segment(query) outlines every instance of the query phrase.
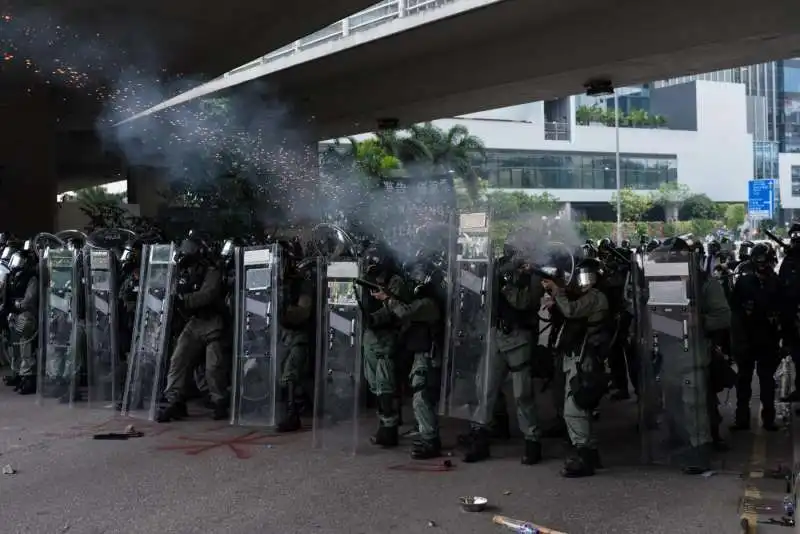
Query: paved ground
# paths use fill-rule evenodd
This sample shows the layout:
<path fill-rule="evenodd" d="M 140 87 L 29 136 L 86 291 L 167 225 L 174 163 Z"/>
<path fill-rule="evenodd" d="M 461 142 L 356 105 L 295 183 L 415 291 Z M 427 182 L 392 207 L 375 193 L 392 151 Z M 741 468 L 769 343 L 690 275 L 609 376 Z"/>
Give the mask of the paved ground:
<path fill-rule="evenodd" d="M 786 451 L 788 432 L 758 438 L 764 451 L 754 450 L 751 436 L 736 437 L 734 452 L 719 459 L 719 471 L 712 476 L 684 476 L 669 468 L 636 466 L 639 456 L 633 404 L 612 410 L 625 412 L 625 416 L 611 417 L 607 407 L 601 422 L 603 450 L 608 469 L 587 480 L 566 480 L 558 476 L 562 447 L 558 441 L 546 441 L 547 463 L 525 468 L 518 461 L 520 444 L 513 441 L 494 450 L 495 459 L 478 465 L 464 465 L 454 456 L 455 468 L 448 472 L 398 471 L 389 467 L 409 464 L 404 451 L 370 451 L 353 458 L 334 451 L 313 450 L 310 432 L 287 437 L 256 437 L 250 443 L 215 447 L 209 450 L 159 450 L 171 446 L 203 445 L 180 437 L 215 439 L 243 437 L 249 430 L 219 425 L 200 417 L 169 426 L 133 422 L 146 436 L 126 441 L 102 441 L 90 439 L 95 431 L 123 430 L 128 421 L 113 418 L 110 413 L 51 405 L 39 407 L 32 400 L 4 392 L 0 392 L 0 464 L 15 467 L 17 474 L 0 476 L 1 532 L 10 534 L 193 533 L 269 534 L 318 533 L 489 533 L 505 531 L 491 524 L 492 511 L 542 524 L 570 534 L 741 533 L 739 508 L 745 487 L 742 476 L 756 459 L 764 465 L 775 461 L 765 457 Z M 485 495 L 496 508 L 478 515 L 460 511 L 456 500 L 462 495 Z M 234 448 L 249 459 L 237 459 Z"/>

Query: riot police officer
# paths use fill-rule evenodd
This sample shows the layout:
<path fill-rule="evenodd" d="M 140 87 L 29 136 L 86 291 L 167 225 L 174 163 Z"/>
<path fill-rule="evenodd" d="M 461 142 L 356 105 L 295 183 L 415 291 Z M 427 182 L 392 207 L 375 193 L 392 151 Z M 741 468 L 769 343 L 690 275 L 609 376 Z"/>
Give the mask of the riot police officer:
<path fill-rule="evenodd" d="M 120 337 L 120 354 L 122 359 L 126 361 L 132 344 L 136 308 L 139 290 L 142 244 L 140 240 L 136 239 L 127 242 L 120 255 L 119 268 L 119 276 L 120 280 L 118 302 Z"/>
<path fill-rule="evenodd" d="M 206 379 L 213 408 L 214 420 L 226 419 L 228 412 L 227 391 L 229 366 L 223 350 L 221 341 L 223 326 L 222 275 L 216 262 L 209 256 L 207 247 L 197 236 L 191 235 L 182 241 L 176 256 L 179 273 L 175 297 L 177 310 L 184 318 L 186 322 L 177 340 L 170 362 L 165 393 L 168 403 L 157 415 L 158 422 L 168 422 L 186 417 L 187 379 L 194 369 L 196 356 L 200 353 L 205 354 Z"/>
<path fill-rule="evenodd" d="M 568 287 L 562 288 L 552 280 L 542 280 L 542 285 L 552 296 L 552 302 L 564 318 L 556 348 L 563 358 L 566 386 L 564 405 L 564 417 L 573 451 L 566 459 L 562 475 L 569 478 L 591 476 L 600 465 L 592 415 L 607 387 L 603 364 L 610 340 L 608 319 L 609 307 L 605 295 L 595 287 L 601 267 L 596 259 L 584 259 L 576 267 L 576 271 Z"/>
<path fill-rule="evenodd" d="M 538 311 L 544 292 L 539 283 L 539 276 L 532 273 L 528 261 L 514 247 L 506 246 L 504 255 L 496 261 L 492 318 L 495 335 L 494 348 L 488 355 L 489 361 L 481 366 L 486 374 L 482 381 L 486 388 L 479 396 L 464 457 L 464 462 L 478 462 L 490 457 L 489 427 L 502 386 L 510 372 L 512 379 L 512 386 L 517 412 L 519 427 L 525 438 L 525 449 L 520 461 L 525 465 L 538 464 L 542 459 L 542 452 L 531 368 L 531 346 L 534 341 L 533 327 L 535 322 L 538 331 Z"/>
<path fill-rule="evenodd" d="M 286 411 L 276 427 L 279 432 L 298 431 L 301 427 L 300 413 L 301 383 L 307 372 L 311 342 L 314 326 L 313 322 L 315 289 L 313 263 L 303 264 L 303 251 L 300 243 L 297 239 L 282 243 L 286 258 L 284 265 L 283 307 L 281 317 L 281 340 L 286 350 L 282 365 L 280 383 L 286 403 Z"/>
<path fill-rule="evenodd" d="M 611 374 L 612 384 L 615 390 L 611 395 L 611 400 L 625 400 L 630 398 L 628 380 L 629 376 L 635 392 L 638 396 L 637 363 L 634 350 L 629 341 L 633 316 L 629 309 L 626 299 L 626 291 L 631 271 L 630 262 L 625 254 L 630 254 L 630 250 L 621 250 L 614 248 L 610 242 L 601 248 L 601 255 L 603 275 L 597 288 L 603 292 L 606 297 L 609 307 L 609 314 L 615 324 L 615 330 L 612 344 L 608 357 L 608 361 Z"/>
<path fill-rule="evenodd" d="M 443 332 L 444 298 L 442 294 L 444 275 L 425 258 L 421 258 L 411 266 L 409 275 L 413 296 L 408 303 L 382 292 L 374 293 L 375 298 L 384 302 L 386 307 L 403 323 L 398 350 L 414 357 L 410 372 L 410 379 L 413 396 L 412 406 L 419 434 L 418 439 L 414 441 L 410 456 L 415 459 L 428 459 L 438 457 L 441 452 L 437 406 L 440 391 L 442 344 L 440 339 Z"/>
<path fill-rule="evenodd" d="M 780 338 L 779 323 L 783 295 L 779 278 L 775 273 L 770 261 L 769 252 L 765 245 L 760 244 L 753 247 L 749 257 L 754 269 L 754 273 L 742 276 L 736 283 L 731 300 L 733 319 L 733 345 L 738 366 L 737 399 L 736 419 L 734 429 L 739 430 L 750 429 L 750 408 L 752 375 L 755 370 L 759 380 L 762 407 L 761 417 L 764 430 L 776 430 L 775 419 L 775 385 L 774 376 L 780 360 L 779 349 Z"/>
<path fill-rule="evenodd" d="M 380 300 L 382 294 L 389 295 L 401 301 L 407 301 L 408 297 L 401 271 L 387 249 L 380 245 L 376 244 L 369 247 L 366 253 L 367 266 L 366 279 L 387 289 L 383 291 L 371 291 L 365 300 L 365 326 L 362 341 L 365 377 L 371 392 L 377 397 L 379 424 L 378 430 L 371 440 L 373 444 L 385 447 L 394 447 L 398 445 L 399 410 L 395 398 L 397 389 L 395 369 L 396 344 L 400 326 L 398 319 L 388 308 L 385 300 Z"/>
<path fill-rule="evenodd" d="M 800 322 L 798 322 L 798 312 L 800 312 L 800 223 L 794 222 L 789 229 L 790 244 L 778 272 L 782 288 L 783 301 L 784 305 L 782 311 L 782 331 L 784 346 L 788 348 L 795 366 L 800 368 Z M 800 373 L 795 373 L 795 390 L 782 400 L 789 402 L 796 402 L 800 400 Z"/>
<path fill-rule="evenodd" d="M 9 339 L 12 379 L 6 384 L 15 386 L 15 390 L 24 395 L 36 393 L 36 355 L 34 349 L 37 330 L 37 321 L 39 305 L 38 280 L 35 257 L 31 251 L 16 251 L 9 261 L 6 310 L 10 335 Z"/>

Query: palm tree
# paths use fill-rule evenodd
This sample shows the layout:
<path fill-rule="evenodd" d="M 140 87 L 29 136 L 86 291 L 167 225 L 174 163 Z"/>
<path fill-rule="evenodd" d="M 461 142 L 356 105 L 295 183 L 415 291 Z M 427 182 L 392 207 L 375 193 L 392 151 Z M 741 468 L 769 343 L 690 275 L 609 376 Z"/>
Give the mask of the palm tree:
<path fill-rule="evenodd" d="M 402 162 L 398 157 L 389 152 L 381 139 L 367 139 L 361 142 L 351 137 L 344 142 L 338 139 L 322 153 L 322 163 L 332 174 L 349 173 L 356 170 L 369 179 L 372 185 L 376 185 L 376 181 L 390 177 L 394 171 L 402 167 Z"/>
<path fill-rule="evenodd" d="M 375 133 L 379 145 L 386 153 L 396 158 L 403 164 L 424 162 L 429 163 L 433 161 L 433 156 L 429 146 L 422 140 L 416 138 L 412 135 L 405 135 L 400 133 L 396 130 L 382 130 Z"/>
<path fill-rule="evenodd" d="M 486 147 L 482 140 L 476 136 L 470 134 L 468 129 L 462 125 L 454 125 L 446 131 L 429 122 L 423 124 L 410 127 L 411 138 L 416 140 L 426 146 L 431 154 L 434 172 L 441 174 L 451 173 L 462 180 L 472 198 L 477 198 L 478 192 L 479 175 L 474 164 L 477 158 L 482 162 L 486 157 Z"/>

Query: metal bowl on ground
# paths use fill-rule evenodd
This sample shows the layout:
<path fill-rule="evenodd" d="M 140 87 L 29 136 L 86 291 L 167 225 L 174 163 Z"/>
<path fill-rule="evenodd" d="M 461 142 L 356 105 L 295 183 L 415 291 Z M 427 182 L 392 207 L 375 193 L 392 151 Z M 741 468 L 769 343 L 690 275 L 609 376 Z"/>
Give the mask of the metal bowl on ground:
<path fill-rule="evenodd" d="M 477 496 L 471 496 L 469 497 L 460 497 L 459 502 L 463 510 L 469 512 L 478 512 L 482 511 L 486 508 L 488 501 L 486 498 Z"/>

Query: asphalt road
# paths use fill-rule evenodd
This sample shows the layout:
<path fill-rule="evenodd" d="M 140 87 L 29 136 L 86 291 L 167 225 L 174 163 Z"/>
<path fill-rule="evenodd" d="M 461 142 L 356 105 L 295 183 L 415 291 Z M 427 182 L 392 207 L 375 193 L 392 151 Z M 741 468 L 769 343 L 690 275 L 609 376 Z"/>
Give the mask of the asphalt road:
<path fill-rule="evenodd" d="M 739 533 L 739 507 L 744 491 L 742 476 L 752 462 L 753 441 L 750 435 L 736 436 L 733 452 L 717 459 L 717 470 L 710 476 L 686 476 L 671 468 L 639 465 L 640 439 L 635 430 L 635 402 L 605 406 L 599 424 L 603 455 L 607 468 L 591 479 L 568 480 L 558 476 L 564 449 L 559 440 L 545 441 L 546 463 L 533 467 L 519 465 L 520 443 L 515 439 L 494 448 L 492 461 L 467 466 L 453 455 L 454 468 L 446 472 L 408 471 L 391 467 L 411 465 L 405 450 L 383 451 L 366 447 L 354 458 L 335 450 L 313 450 L 310 431 L 285 437 L 256 437 L 255 441 L 197 451 L 196 445 L 244 436 L 250 430 L 212 423 L 195 407 L 196 418 L 169 426 L 132 422 L 146 436 L 125 441 L 92 440 L 95 431 L 122 431 L 129 422 L 107 412 L 53 405 L 41 406 L 7 391 L 0 392 L 0 464 L 12 466 L 18 473 L 0 476 L 1 532 L 11 534 L 77 534 L 228 533 L 232 534 L 349 533 L 489 533 L 505 531 L 491 522 L 493 512 L 530 521 L 571 534 L 632 533 Z M 457 498 L 468 495 L 486 496 L 493 508 L 481 514 L 460 511 Z M 448 421 L 445 441 L 453 443 L 459 424 Z M 365 440 L 374 423 L 365 419 L 362 433 Z M 195 450 L 160 450 L 170 446 L 195 446 Z M 786 442 L 786 432 L 769 439 Z M 234 448 L 249 458 L 237 459 Z M 203 443 L 182 438 L 212 440 Z"/>

